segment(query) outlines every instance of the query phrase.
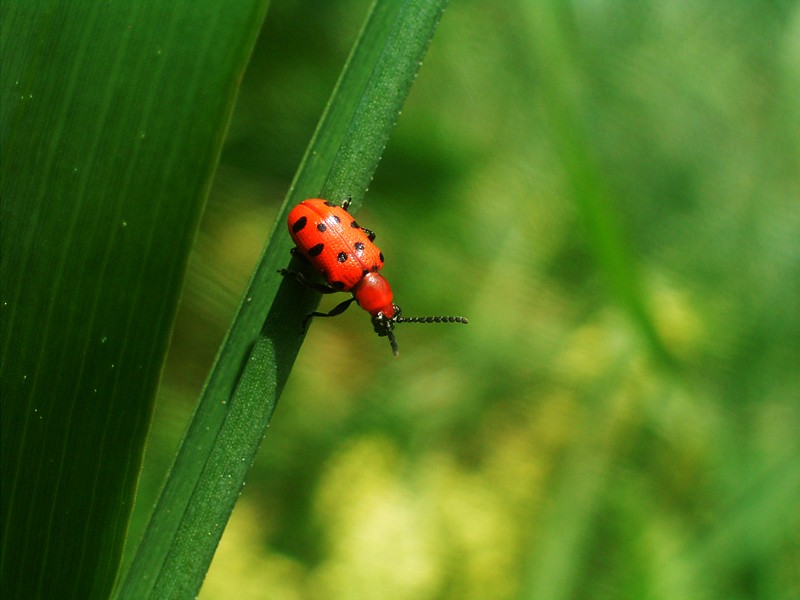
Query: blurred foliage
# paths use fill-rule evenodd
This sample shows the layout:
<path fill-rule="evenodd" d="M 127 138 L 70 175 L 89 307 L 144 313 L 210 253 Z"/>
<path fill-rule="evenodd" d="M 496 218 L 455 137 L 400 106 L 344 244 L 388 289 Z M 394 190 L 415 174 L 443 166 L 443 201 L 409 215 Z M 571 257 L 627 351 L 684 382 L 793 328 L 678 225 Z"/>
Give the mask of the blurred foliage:
<path fill-rule="evenodd" d="M 494 2 L 475 0 L 450 4 L 358 219 L 376 233 L 403 314 L 465 314 L 470 326 L 399 326 L 397 360 L 360 310 L 314 324 L 205 583 L 200 598 L 790 598 L 800 596 L 800 514 L 795 506 L 800 495 L 800 201 L 800 6 L 797 2 Z M 356 33 L 367 3 L 274 2 L 245 80 L 190 272 L 163 382 L 132 530 L 135 541 L 275 213 Z M 636 315 L 603 251 L 608 241 L 626 265 L 641 315 Z M 587 196 L 606 214 L 598 226 L 586 204 Z M 654 352 L 653 339 L 664 346 L 672 362 Z"/>

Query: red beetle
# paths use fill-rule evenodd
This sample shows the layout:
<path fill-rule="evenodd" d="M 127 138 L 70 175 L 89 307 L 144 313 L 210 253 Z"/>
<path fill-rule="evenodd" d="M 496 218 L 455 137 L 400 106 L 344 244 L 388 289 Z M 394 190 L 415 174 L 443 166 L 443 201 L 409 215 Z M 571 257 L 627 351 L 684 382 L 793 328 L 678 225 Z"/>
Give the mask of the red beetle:
<path fill-rule="evenodd" d="M 353 296 L 326 313 L 316 311 L 307 315 L 303 323 L 303 329 L 311 317 L 331 317 L 341 314 L 355 301 L 372 316 L 372 322 L 375 332 L 380 336 L 388 336 L 394 355 L 398 355 L 398 347 L 393 332 L 395 324 L 412 322 L 423 323 L 469 323 L 465 317 L 455 316 L 402 317 L 400 308 L 393 302 L 393 295 L 388 281 L 379 273 L 384 263 L 384 255 L 373 242 L 375 234 L 368 229 L 361 227 L 347 211 L 352 200 L 345 201 L 341 207 L 322 199 L 309 199 L 303 201 L 293 208 L 288 217 L 289 232 L 296 246 L 292 251 L 293 255 L 306 259 L 324 278 L 328 285 L 311 282 L 300 272 L 283 269 L 279 271 L 282 275 L 294 277 L 298 282 L 324 294 L 339 292 L 351 292 Z"/>

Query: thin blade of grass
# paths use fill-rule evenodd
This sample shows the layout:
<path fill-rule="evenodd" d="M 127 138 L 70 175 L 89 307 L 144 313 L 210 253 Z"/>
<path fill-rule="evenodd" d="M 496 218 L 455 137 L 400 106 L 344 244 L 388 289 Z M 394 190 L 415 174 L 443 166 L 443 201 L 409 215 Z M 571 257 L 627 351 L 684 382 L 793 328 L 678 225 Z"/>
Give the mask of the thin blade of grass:
<path fill-rule="evenodd" d="M 290 207 L 305 198 L 316 196 L 339 199 L 352 195 L 356 207 L 361 201 L 446 4 L 445 0 L 397 2 L 375 2 L 302 162 L 234 322 L 222 346 L 180 450 L 129 571 L 116 596 L 123 599 L 194 596 L 200 586 L 302 343 L 299 327 L 304 314 L 313 308 L 320 296 L 282 279 L 275 271 L 286 265 L 291 245 L 284 223 Z"/>
<path fill-rule="evenodd" d="M 606 280 L 609 290 L 626 312 L 655 359 L 665 367 L 674 368 L 678 363 L 657 329 L 641 279 L 638 266 L 630 248 L 607 179 L 601 172 L 595 157 L 591 153 L 592 144 L 583 124 L 585 117 L 573 87 L 580 77 L 569 47 L 568 7 L 546 2 L 527 7 L 523 13 L 532 32 L 535 68 L 542 81 L 540 91 L 553 131 L 553 139 L 562 162 L 575 204 L 582 217 L 589 245 Z"/>

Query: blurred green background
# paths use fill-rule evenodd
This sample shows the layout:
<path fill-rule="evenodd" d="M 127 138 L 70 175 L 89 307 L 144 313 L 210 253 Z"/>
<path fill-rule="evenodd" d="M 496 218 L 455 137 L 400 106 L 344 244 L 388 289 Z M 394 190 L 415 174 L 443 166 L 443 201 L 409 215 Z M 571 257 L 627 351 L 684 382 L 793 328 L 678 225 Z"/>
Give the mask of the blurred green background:
<path fill-rule="evenodd" d="M 471 325 L 400 325 L 397 360 L 360 310 L 314 323 L 201 593 L 201 599 L 795 598 L 800 597 L 800 140 L 800 3 L 791 1 L 496 2 L 477 0 L 450 3 L 358 219 L 376 232 L 397 301 L 407 315 L 464 314 Z M 276 213 L 367 10 L 368 1 L 273 2 L 243 86 L 196 247 L 158 400 L 131 532 L 137 539 Z"/>

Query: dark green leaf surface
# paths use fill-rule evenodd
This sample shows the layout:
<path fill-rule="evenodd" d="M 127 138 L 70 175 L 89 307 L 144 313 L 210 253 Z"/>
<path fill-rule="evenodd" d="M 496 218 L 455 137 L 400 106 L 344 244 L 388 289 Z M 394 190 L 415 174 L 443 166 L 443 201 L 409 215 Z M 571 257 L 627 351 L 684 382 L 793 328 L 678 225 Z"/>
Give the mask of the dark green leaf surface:
<path fill-rule="evenodd" d="M 298 328 L 303 316 L 318 300 L 318 295 L 278 276 L 275 270 L 286 265 L 290 243 L 284 220 L 291 206 L 305 198 L 319 196 L 339 200 L 352 194 L 355 206 L 360 204 L 446 3 L 441 1 L 379 2 L 375 4 L 304 158 L 239 312 L 223 346 L 166 485 L 118 597 L 133 599 L 149 597 L 192 597 L 199 588 L 303 340 Z"/>
<path fill-rule="evenodd" d="M 2 280 L 2 589 L 4 598 L 100 598 L 108 596 L 116 574 L 157 385 L 189 250 L 216 161 L 239 80 L 265 11 L 264 0 L 242 1 L 223 8 L 215 2 L 61 2 L 25 0 L 2 4 L 2 257 L 0 265 Z"/>

